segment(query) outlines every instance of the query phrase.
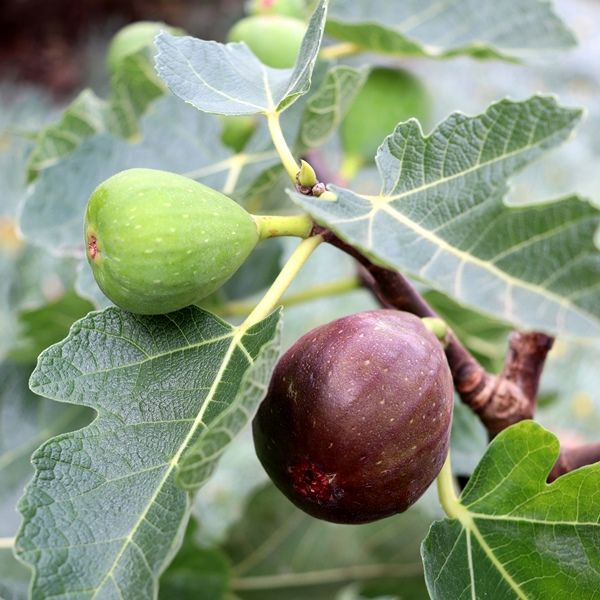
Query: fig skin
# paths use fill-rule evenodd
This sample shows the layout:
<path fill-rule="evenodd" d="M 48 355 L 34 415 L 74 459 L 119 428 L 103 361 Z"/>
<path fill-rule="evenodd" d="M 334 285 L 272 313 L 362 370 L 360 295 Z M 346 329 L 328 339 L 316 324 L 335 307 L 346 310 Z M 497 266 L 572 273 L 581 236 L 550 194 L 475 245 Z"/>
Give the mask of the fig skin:
<path fill-rule="evenodd" d="M 219 288 L 234 274 L 257 244 L 259 237 L 256 224 L 252 216 L 230 198 L 213 189 L 181 175 L 153 169 L 131 169 L 119 173 L 101 183 L 91 195 L 86 212 L 85 233 L 87 256 L 97 283 L 106 296 L 121 308 L 138 314 L 162 314 L 174 311 L 197 302 Z"/>
<path fill-rule="evenodd" d="M 373 161 L 378 148 L 386 137 L 393 132 L 397 124 L 413 117 L 418 119 L 422 124 L 427 123 L 430 110 L 430 100 L 426 90 L 418 78 L 407 70 L 387 67 L 375 67 L 369 74 L 367 80 L 355 99 L 341 126 L 340 133 L 345 152 L 355 157 L 360 163 L 368 163 Z"/>
<path fill-rule="evenodd" d="M 239 20 L 230 31 L 228 37 L 228 42 L 245 42 L 250 49 L 261 62 L 270 67 L 283 69 L 294 67 L 306 29 L 306 23 L 298 19 L 280 15 L 255 15 Z"/>
<path fill-rule="evenodd" d="M 355 314 L 316 328 L 302 337 L 285 353 L 276 366 L 267 394 L 253 422 L 253 433 L 256 452 L 263 466 L 277 487 L 298 507 L 314 517 L 332 522 L 352 524 L 366 523 L 405 511 L 424 493 L 440 471 L 447 454 L 453 407 L 453 381 L 441 344 L 414 315 L 394 310 L 377 310 Z"/>

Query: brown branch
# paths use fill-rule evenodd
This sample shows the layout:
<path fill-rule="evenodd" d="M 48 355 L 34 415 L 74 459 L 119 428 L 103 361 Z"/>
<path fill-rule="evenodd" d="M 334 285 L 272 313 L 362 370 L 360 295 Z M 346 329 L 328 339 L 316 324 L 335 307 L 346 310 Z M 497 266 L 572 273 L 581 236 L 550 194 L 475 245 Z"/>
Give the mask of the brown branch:
<path fill-rule="evenodd" d="M 580 467 L 600 462 L 600 443 L 591 443 L 573 447 L 562 448 L 558 459 L 548 477 L 547 481 L 551 482 L 560 476 L 576 469 Z"/>

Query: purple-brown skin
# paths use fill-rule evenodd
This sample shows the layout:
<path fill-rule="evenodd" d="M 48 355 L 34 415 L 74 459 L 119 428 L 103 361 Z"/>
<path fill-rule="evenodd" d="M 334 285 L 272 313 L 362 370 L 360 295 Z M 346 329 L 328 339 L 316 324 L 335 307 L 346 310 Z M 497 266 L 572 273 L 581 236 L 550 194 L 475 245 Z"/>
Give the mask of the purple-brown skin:
<path fill-rule="evenodd" d="M 298 507 L 315 517 L 333 522 L 356 524 L 377 520 L 406 510 L 424 493 L 440 471 L 447 453 L 453 406 L 453 381 L 441 344 L 413 314 L 392 310 L 377 310 L 357 314 L 337 320 L 313 330 L 298 340 L 280 360 L 274 372 L 268 392 L 253 422 L 254 442 L 259 459 L 276 486 Z"/>

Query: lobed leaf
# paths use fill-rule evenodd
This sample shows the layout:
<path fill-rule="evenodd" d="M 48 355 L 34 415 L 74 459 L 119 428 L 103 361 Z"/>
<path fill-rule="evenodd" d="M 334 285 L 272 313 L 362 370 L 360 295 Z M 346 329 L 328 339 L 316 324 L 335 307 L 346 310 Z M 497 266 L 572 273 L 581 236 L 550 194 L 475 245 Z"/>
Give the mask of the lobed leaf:
<path fill-rule="evenodd" d="M 515 325 L 585 337 L 600 334 L 600 254 L 593 240 L 600 221 L 600 213 L 593 205 L 574 196 L 544 203 L 508 205 L 502 201 L 508 190 L 508 178 L 547 150 L 561 143 L 570 133 L 582 114 L 580 110 L 560 107 L 553 97 L 536 96 L 521 102 L 506 100 L 493 104 L 476 118 L 454 113 L 425 138 L 415 119 L 400 124 L 379 148 L 376 160 L 383 184 L 378 195 L 361 194 L 335 186 L 330 186 L 334 200 L 312 198 L 289 192 L 293 199 L 319 222 L 381 264 L 400 269 L 429 283 L 462 303 Z"/>
<path fill-rule="evenodd" d="M 327 0 L 320 1 L 309 22 L 307 31 L 302 42 L 295 67 L 288 69 L 277 69 L 266 66 L 256 57 L 244 43 L 233 43 L 225 44 L 188 37 L 175 37 L 163 32 L 157 37 L 156 44 L 159 50 L 156 60 L 157 72 L 173 93 L 202 111 L 225 115 L 246 115 L 281 112 L 309 90 L 313 71 L 320 47 L 327 13 Z"/>
<path fill-rule="evenodd" d="M 551 51 L 568 49 L 577 44 L 574 35 L 554 12 L 550 3 L 537 0 L 450 0 L 443 2 L 436 0 L 410 0 L 399 3 L 386 0 L 332 0 L 326 32 L 331 36 L 355 44 L 363 50 L 403 56 L 409 55 L 443 58 L 459 55 L 468 55 L 478 58 L 521 59 Z"/>
<path fill-rule="evenodd" d="M 275 313 L 244 332 L 197 308 L 191 307 L 169 315 L 149 317 L 138 316 L 113 308 L 87 316 L 73 326 L 67 339 L 43 352 L 31 379 L 31 389 L 56 400 L 94 408 L 99 415 L 87 428 L 49 440 L 31 457 L 37 472 L 19 506 L 24 521 L 15 545 L 19 557 L 34 568 L 32 599 L 61 598 L 112 598 L 145 599 L 157 595 L 157 580 L 179 547 L 189 514 L 191 495 L 175 483 L 187 449 L 205 450 L 206 458 L 202 476 L 207 476 L 225 446 L 250 417 L 263 392 L 273 364 L 279 341 L 279 315 Z"/>
<path fill-rule="evenodd" d="M 435 522 L 421 548 L 429 593 L 434 600 L 465 598 L 595 598 L 600 588 L 600 517 L 599 464 L 579 469 L 561 477 L 549 485 L 545 480 L 559 454 L 559 443 L 555 436 L 534 422 L 525 421 L 503 431 L 491 444 L 460 497 L 460 503 L 456 508 L 457 518 Z"/>

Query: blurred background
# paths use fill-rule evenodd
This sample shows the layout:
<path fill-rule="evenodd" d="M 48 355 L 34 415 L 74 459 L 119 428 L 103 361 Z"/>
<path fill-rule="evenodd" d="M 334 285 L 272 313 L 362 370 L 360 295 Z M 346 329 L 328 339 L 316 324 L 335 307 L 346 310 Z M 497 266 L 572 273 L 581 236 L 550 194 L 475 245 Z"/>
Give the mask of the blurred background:
<path fill-rule="evenodd" d="M 68 260 L 32 252 L 18 263 L 11 259 L 20 242 L 7 227 L 27 191 L 24 165 L 31 133 L 58 118 L 62 109 L 86 86 L 105 98 L 110 86 L 104 58 L 111 37 L 127 23 L 139 20 L 165 21 L 203 39 L 224 40 L 231 25 L 244 14 L 243 0 L 3 0 L 0 4 L 0 180 L 0 360 L 10 344 L 18 311 L 41 307 L 73 288 L 73 267 Z M 310 586 L 312 598 L 350 600 L 387 594 L 399 585 L 386 585 L 387 570 L 369 579 L 371 587 L 339 584 L 353 581 L 363 566 L 373 563 L 403 564 L 390 575 L 404 579 L 403 598 L 425 598 L 417 547 L 432 518 L 440 514 L 435 497 L 427 496 L 408 517 L 363 528 L 347 528 L 320 523 L 302 515 L 266 484 L 266 478 L 254 455 L 250 437 L 245 434 L 226 454 L 216 475 L 197 498 L 194 512 L 202 532 L 197 538 L 206 549 L 206 562 L 218 573 L 222 554 L 236 566 L 237 576 L 311 571 L 326 566 L 338 570 L 337 581 Z M 562 104 L 585 107 L 588 112 L 575 137 L 514 179 L 509 200 L 519 203 L 551 198 L 575 192 L 600 204 L 600 3 L 596 0 L 554 0 L 555 9 L 577 36 L 580 44 L 574 50 L 526 65 L 464 58 L 439 61 L 420 59 L 393 61 L 377 57 L 380 63 L 394 62 L 418 75 L 432 99 L 427 131 L 454 110 L 476 115 L 492 102 L 506 96 L 521 100 L 537 92 L 557 94 Z M 557 341 L 543 379 L 538 419 L 568 442 L 597 439 L 600 428 L 600 344 L 583 345 Z M 31 437 L 14 489 L 0 489 L 0 536 L 14 535 L 18 522 L 14 507 L 30 474 L 27 455 L 49 435 L 39 423 L 51 418 L 55 403 L 43 400 L 44 410 L 38 410 L 39 397 L 24 397 L 30 365 L 10 369 L 0 367 L 0 469 L 4 451 Z M 286 311 L 285 346 L 316 325 L 374 305 L 366 291 L 355 291 L 340 298 L 318 300 Z M 451 324 L 490 370 L 501 366 L 508 328 L 470 314 L 468 322 Z M 486 446 L 486 434 L 471 413 L 458 406 L 453 444 L 454 463 L 468 475 Z M 325 249 L 305 267 L 291 292 L 332 279 L 353 276 L 353 264 L 331 249 Z M 92 306 L 73 295 L 64 311 L 51 313 L 56 329 L 34 343 L 42 348 L 63 335 L 73 314 L 85 313 Z M 306 599 L 306 591 L 293 585 L 270 592 L 239 589 L 239 597 Z M 162 589 L 177 592 L 177 567 Z M 368 169 L 359 178 L 359 185 L 371 186 L 374 175 Z M 0 589 L 9 576 L 0 553 Z M 36 327 L 35 317 L 48 324 L 48 315 L 35 315 L 21 327 Z M 21 396 L 21 415 L 7 410 Z M 269 553 L 260 549 L 265 539 L 275 540 Z M 18 420 L 24 428 L 11 432 L 8 426 Z M 351 58 L 348 64 L 360 64 L 363 58 Z M 334 139 L 328 156 L 336 157 Z M 24 355 L 31 359 L 31 349 L 25 348 Z M 283 257 L 292 247 L 284 244 Z"/>

